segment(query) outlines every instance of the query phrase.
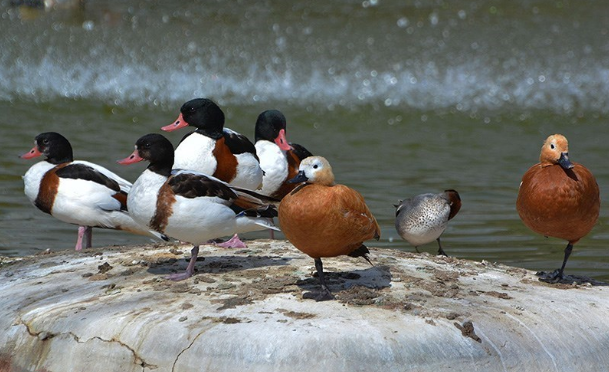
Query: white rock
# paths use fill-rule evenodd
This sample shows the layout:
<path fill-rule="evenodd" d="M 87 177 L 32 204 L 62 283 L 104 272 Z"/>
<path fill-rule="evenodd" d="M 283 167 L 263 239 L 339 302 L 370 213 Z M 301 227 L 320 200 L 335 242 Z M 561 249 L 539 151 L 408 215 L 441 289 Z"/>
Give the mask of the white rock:
<path fill-rule="evenodd" d="M 234 250 L 202 245 L 200 255 L 207 259 L 197 263 L 198 273 L 193 278 L 177 283 L 162 279 L 171 270 L 184 270 L 187 262 L 169 250 L 174 246 L 120 247 L 58 252 L 42 256 L 0 260 L 0 371 L 311 371 L 315 370 L 338 371 L 546 371 L 603 370 L 609 363 L 609 334 L 607 286 L 550 285 L 539 282 L 530 271 L 505 266 L 382 249 L 371 249 L 374 268 L 364 261 L 346 257 L 323 260 L 335 301 L 319 302 L 302 298 L 304 292 L 319 289 L 312 260 L 283 241 L 250 241 L 248 249 Z"/>

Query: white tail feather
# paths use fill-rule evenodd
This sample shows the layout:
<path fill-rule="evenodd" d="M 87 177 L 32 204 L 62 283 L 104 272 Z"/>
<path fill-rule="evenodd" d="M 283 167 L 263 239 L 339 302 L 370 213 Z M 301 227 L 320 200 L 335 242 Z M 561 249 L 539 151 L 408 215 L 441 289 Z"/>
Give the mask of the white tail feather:
<path fill-rule="evenodd" d="M 268 218 L 260 218 L 244 217 L 250 219 L 256 224 L 263 227 L 273 230 L 277 231 L 281 231 L 274 223 L 272 219 Z"/>

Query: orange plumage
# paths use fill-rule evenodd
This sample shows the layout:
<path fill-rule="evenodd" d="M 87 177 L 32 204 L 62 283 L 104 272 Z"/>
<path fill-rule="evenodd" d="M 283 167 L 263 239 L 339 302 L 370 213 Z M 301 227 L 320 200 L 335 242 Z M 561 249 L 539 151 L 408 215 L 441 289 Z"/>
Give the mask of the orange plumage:
<path fill-rule="evenodd" d="M 318 271 L 323 290 L 327 292 L 323 299 L 327 299 L 329 292 L 323 280 L 323 269 L 321 265 L 321 258 L 343 255 L 362 256 L 366 258 L 368 251 L 363 242 L 370 239 L 380 237 L 380 228 L 376 220 L 366 205 L 363 197 L 356 191 L 346 186 L 334 184 L 334 177 L 331 166 L 324 157 L 313 156 L 301 161 L 299 175 L 294 180 L 305 182 L 283 198 L 279 207 L 279 221 L 282 231 L 290 242 L 298 249 L 315 259 L 316 267 Z"/>
<path fill-rule="evenodd" d="M 332 257 L 348 254 L 360 247 L 365 240 L 369 240 L 380 234 L 379 226 L 367 207 L 363 198 L 358 192 L 343 185 L 325 186 L 314 184 L 306 184 L 284 198 L 280 205 L 280 215 L 279 219 L 283 232 L 293 245 L 300 250 L 313 258 Z"/>
<path fill-rule="evenodd" d="M 562 268 L 542 279 L 548 281 L 560 280 L 573 245 L 590 232 L 598 219 L 600 207 L 599 187 L 592 173 L 581 164 L 570 162 L 568 155 L 568 143 L 566 138 L 558 133 L 547 138 L 541 149 L 540 162 L 532 166 L 524 175 L 519 191 L 516 206 L 521 219 L 527 227 L 536 232 L 545 236 L 557 237 L 568 241 Z"/>

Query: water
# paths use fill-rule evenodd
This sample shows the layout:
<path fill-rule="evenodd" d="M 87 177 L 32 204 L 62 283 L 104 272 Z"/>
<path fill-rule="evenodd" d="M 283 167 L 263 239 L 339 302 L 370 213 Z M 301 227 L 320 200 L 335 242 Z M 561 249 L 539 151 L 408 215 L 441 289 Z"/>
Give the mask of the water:
<path fill-rule="evenodd" d="M 460 192 L 464 206 L 442 238 L 446 252 L 457 257 L 501 262 L 537 270 L 558 268 L 567 242 L 543 238 L 523 227 L 514 208 L 520 176 L 538 159 L 541 144 L 548 134 L 563 133 L 569 138 L 571 159 L 584 164 L 595 173 L 604 200 L 609 185 L 609 172 L 606 166 L 609 102 L 609 3 L 589 1 L 488 1 L 326 2 L 314 0 L 299 5 L 276 0 L 253 4 L 246 2 L 191 2 L 179 5 L 160 1 L 87 1 L 80 7 L 47 11 L 13 6 L 1 0 L 0 39 L 0 126 L 1 130 L 0 253 L 6 255 L 32 254 L 44 249 L 73 249 L 77 227 L 61 223 L 33 208 L 24 196 L 20 177 L 32 163 L 16 157 L 31 148 L 34 135 L 44 131 L 60 131 L 72 141 L 76 157 L 102 164 L 133 182 L 144 166 L 121 167 L 114 162 L 130 153 L 137 138 L 175 120 L 181 103 L 199 95 L 214 98 L 227 113 L 227 126 L 251 137 L 257 113 L 270 108 L 282 109 L 288 119 L 288 138 L 331 160 L 338 182 L 352 186 L 364 195 L 382 227 L 382 240 L 374 246 L 411 250 L 397 235 L 393 226 L 394 202 L 416 194 L 454 188 Z M 603 205 L 599 222 L 592 232 L 577 244 L 567 267 L 568 272 L 609 279 L 607 208 Z M 118 232 L 95 230 L 93 246 L 146 243 L 149 239 Z M 187 132 L 167 134 L 174 144 Z M 432 243 L 421 250 L 437 252 Z M 248 237 L 268 237 L 257 233 Z"/>

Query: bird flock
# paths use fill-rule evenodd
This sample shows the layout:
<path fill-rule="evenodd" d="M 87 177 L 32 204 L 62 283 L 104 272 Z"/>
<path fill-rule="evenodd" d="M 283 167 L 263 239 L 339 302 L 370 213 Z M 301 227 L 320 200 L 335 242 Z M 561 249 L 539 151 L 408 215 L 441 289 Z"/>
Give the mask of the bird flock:
<path fill-rule="evenodd" d="M 133 184 L 101 166 L 87 161 L 75 160 L 70 142 L 58 132 L 46 132 L 35 136 L 35 146 L 21 157 L 29 160 L 43 155 L 44 159 L 31 167 L 23 177 L 25 195 L 38 209 L 62 221 L 79 226 L 76 250 L 92 246 L 92 227 L 121 230 L 165 240 L 175 239 L 192 244 L 191 259 L 185 271 L 168 275 L 169 280 L 185 280 L 194 274 L 200 244 L 212 243 L 227 247 L 246 247 L 239 234 L 260 230 L 281 231 L 296 248 L 313 258 L 321 287 L 316 300 L 333 299 L 324 277 L 322 258 L 346 255 L 370 260 L 365 241 L 380 238 L 380 228 L 361 194 L 346 185 L 336 184 L 331 164 L 324 157 L 312 155 L 303 145 L 287 142 L 285 117 L 279 110 L 266 110 L 256 119 L 254 144 L 245 136 L 225 127 L 225 115 L 216 103 L 206 98 L 197 98 L 183 104 L 177 119 L 161 130 L 172 131 L 190 126 L 195 129 L 184 136 L 176 148 L 163 134 L 149 133 L 136 140 L 134 151 L 118 163 L 126 165 L 144 161 L 149 165 Z M 524 174 L 519 190 L 516 206 L 523 223 L 536 233 L 568 241 L 561 267 L 553 272 L 539 274 L 542 281 L 557 282 L 563 279 L 565 266 L 575 244 L 592 230 L 599 216 L 600 204 L 599 188 L 593 174 L 582 165 L 569 160 L 567 139 L 558 133 L 548 137 L 543 144 L 539 161 Z M 438 244 L 438 254 L 446 255 L 439 238 L 461 207 L 461 198 L 456 190 L 448 189 L 440 193 L 426 193 L 402 200 L 396 205 L 395 228 L 399 235 L 416 249 L 435 240 Z M 223 243 L 215 240 L 224 237 L 231 237 Z"/>

